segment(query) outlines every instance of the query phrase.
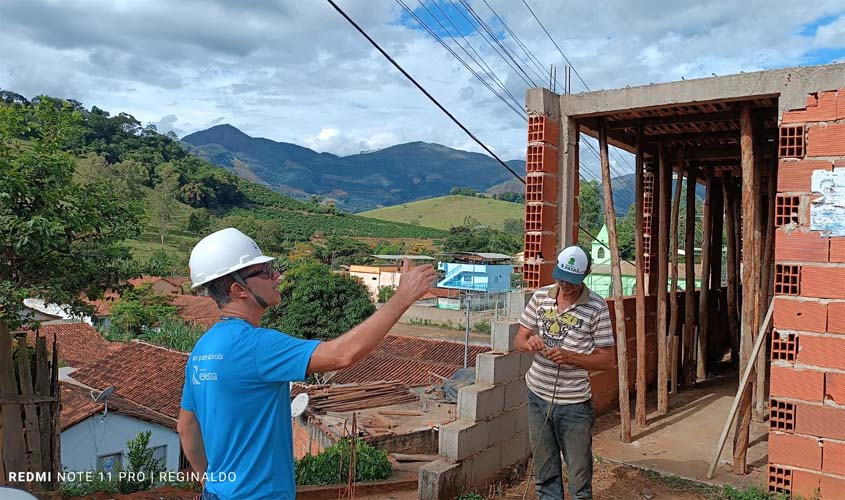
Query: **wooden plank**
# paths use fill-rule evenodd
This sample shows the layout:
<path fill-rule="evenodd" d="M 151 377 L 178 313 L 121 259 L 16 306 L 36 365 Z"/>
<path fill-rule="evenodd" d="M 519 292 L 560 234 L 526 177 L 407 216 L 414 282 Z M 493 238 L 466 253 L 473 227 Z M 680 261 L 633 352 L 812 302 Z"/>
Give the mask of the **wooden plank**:
<path fill-rule="evenodd" d="M 669 359 L 667 355 L 668 347 L 667 312 L 668 252 L 668 231 L 662 230 L 658 233 L 657 244 L 657 283 L 656 298 L 657 306 L 656 335 L 658 358 L 658 414 L 666 414 L 668 410 L 668 369 Z M 669 228 L 670 200 L 672 169 L 665 146 L 661 144 L 658 147 L 658 170 L 655 180 L 655 188 L 660 193 L 658 203 L 657 217 L 661 228 Z"/>
<path fill-rule="evenodd" d="M 672 348 L 672 353 L 670 357 L 671 385 L 670 387 L 672 394 L 677 394 L 678 382 L 678 347 L 679 314 L 678 291 L 678 268 L 679 236 L 678 232 L 681 195 L 683 184 L 683 174 L 685 166 L 684 149 L 678 151 L 677 163 L 678 167 L 678 174 L 673 197 L 671 215 L 671 250 L 670 254 L 671 262 L 671 286 L 669 295 L 670 305 L 670 320 L 668 333 Z"/>
<path fill-rule="evenodd" d="M 644 268 L 645 264 L 644 247 L 644 213 L 643 198 L 644 194 L 643 165 L 643 127 L 641 123 L 637 130 L 637 135 L 635 167 L 635 198 L 636 208 L 635 253 L 636 275 L 636 335 L 637 357 L 636 388 L 636 422 L 642 428 L 647 427 L 646 396 L 647 392 L 646 371 L 646 319 L 645 296 L 645 279 Z M 660 386 L 665 390 L 666 384 L 664 383 Z"/>
<path fill-rule="evenodd" d="M 40 335 L 36 337 L 35 347 L 36 363 L 36 372 L 35 395 L 52 399 L 54 398 L 50 394 L 50 381 L 49 362 L 47 353 L 46 340 L 44 336 Z M 44 457 L 51 457 L 51 436 L 50 405 L 39 405 L 38 409 L 39 417 L 39 430 L 41 443 L 42 462 L 45 462 Z"/>
<path fill-rule="evenodd" d="M 52 396 L 22 395 L 2 394 L 0 397 L 0 405 L 9 406 L 15 405 L 19 406 L 32 404 L 35 405 L 56 402 L 57 398 Z"/>
<path fill-rule="evenodd" d="M 633 129 L 637 127 L 641 122 L 645 127 L 689 123 L 712 122 L 718 122 L 733 121 L 739 119 L 739 114 L 735 111 L 725 111 L 702 113 L 678 114 L 662 117 L 652 117 L 637 119 L 612 121 L 608 123 L 608 130 Z"/>
<path fill-rule="evenodd" d="M 761 306 L 768 303 L 773 293 L 773 286 L 772 282 L 775 227 L 775 204 L 777 192 L 776 186 L 778 161 L 771 161 L 769 167 L 769 176 L 767 188 L 765 231 L 765 240 L 762 255 L 760 274 L 760 301 L 757 303 Z M 768 370 L 765 350 L 755 357 L 756 375 L 754 400 L 755 402 L 752 417 L 755 422 L 763 422 L 768 414 L 768 400 L 766 396 L 766 382 Z M 763 313 L 758 306 L 758 315 L 762 317 Z"/>
<path fill-rule="evenodd" d="M 709 281 L 710 275 L 711 255 L 710 251 L 712 234 L 712 209 L 714 194 L 712 177 L 708 176 L 705 181 L 705 199 L 703 209 L 702 227 L 703 229 L 701 251 L 701 270 L 702 282 L 700 287 L 697 344 L 696 369 L 696 379 L 700 381 L 705 380 L 707 376 L 706 370 L 707 356 L 707 341 L 709 333 L 709 320 L 710 294 L 711 286 Z"/>
<path fill-rule="evenodd" d="M 380 412 L 373 412 L 372 417 L 379 421 L 383 424 L 389 428 L 397 427 L 395 426 L 399 425 L 393 420 L 383 416 Z"/>
<path fill-rule="evenodd" d="M 25 436 L 29 458 L 30 471 L 43 471 L 42 464 L 41 443 L 36 406 L 30 403 L 23 406 L 25 422 Z M 32 396 L 34 391 L 30 363 L 30 356 L 25 337 L 18 340 L 18 373 L 19 377 L 21 394 L 26 397 Z M 31 487 L 39 491 L 43 489 L 40 484 L 33 483 Z"/>
<path fill-rule="evenodd" d="M 706 475 L 706 479 L 712 479 L 717 464 L 727 439 L 727 435 L 736 415 L 743 394 L 747 393 L 748 384 L 750 380 L 753 366 L 750 362 L 744 370 L 739 386 L 720 436 L 713 459 Z M 752 350 L 752 356 L 756 356 L 760 351 L 767 337 L 766 332 L 771 323 L 774 302 L 771 301 Z"/>
<path fill-rule="evenodd" d="M 736 201 L 733 178 L 730 173 L 726 173 L 722 183 L 723 196 L 725 203 L 725 213 L 726 255 L 726 302 L 727 322 L 731 345 L 731 355 L 732 365 L 738 365 L 739 355 L 739 328 L 737 312 L 738 288 L 737 244 L 736 227 L 739 221 L 736 217 Z"/>
<path fill-rule="evenodd" d="M 695 366 L 694 362 L 696 321 L 695 286 L 695 257 L 694 252 L 695 244 L 696 208 L 696 199 L 695 192 L 697 181 L 697 168 L 690 163 L 688 170 L 686 189 L 685 253 L 685 314 L 682 362 L 684 385 L 691 388 L 695 382 Z"/>
<path fill-rule="evenodd" d="M 405 410 L 390 410 L 385 409 L 377 411 L 379 414 L 387 416 L 420 416 L 423 414 L 421 411 Z"/>
<path fill-rule="evenodd" d="M 20 408 L 16 406 L 5 405 L 0 407 L 2 414 L 3 425 L 2 459 L 6 470 L 17 472 L 27 471 L 27 463 L 25 455 L 25 446 Z M 11 336 L 7 323 L 0 321 L 0 394 L 17 394 L 18 390 L 14 370 Z M 5 475 L 2 481 L 6 481 Z"/>
<path fill-rule="evenodd" d="M 621 425 L 621 438 L 624 443 L 629 443 L 631 439 L 631 422 L 629 394 L 627 346 L 624 315 L 621 272 L 616 225 L 616 218 L 613 201 L 608 153 L 607 132 L 604 117 L 600 123 L 600 131 L 599 135 L 602 178 L 602 184 L 605 203 L 605 218 L 610 246 L 611 260 L 611 275 L 615 313 L 617 358 L 618 365 L 619 397 Z"/>
<path fill-rule="evenodd" d="M 760 174 L 755 156 L 754 129 L 750 103 L 742 102 L 741 110 L 742 185 L 742 210 L 743 216 L 742 239 L 743 250 L 742 263 L 743 281 L 742 279 L 743 292 L 740 347 L 740 370 L 744 372 L 748 364 L 753 362 L 752 356 L 753 342 L 759 323 L 758 310 L 761 249 L 760 205 L 759 200 Z M 745 475 L 747 463 L 746 463 L 751 417 L 752 387 L 748 386 L 742 394 L 739 405 L 739 418 L 736 425 L 734 439 L 734 473 Z"/>

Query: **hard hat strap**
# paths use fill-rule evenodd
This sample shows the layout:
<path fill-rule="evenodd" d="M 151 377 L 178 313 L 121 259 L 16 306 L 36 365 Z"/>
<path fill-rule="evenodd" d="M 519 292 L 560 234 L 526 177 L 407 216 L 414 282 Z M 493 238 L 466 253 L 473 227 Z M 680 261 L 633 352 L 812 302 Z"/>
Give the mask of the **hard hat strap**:
<path fill-rule="evenodd" d="M 256 301 L 262 308 L 267 309 L 269 306 L 262 298 L 253 292 L 249 286 L 241 276 L 236 272 L 232 274 L 234 281 L 244 287 L 253 297 Z"/>

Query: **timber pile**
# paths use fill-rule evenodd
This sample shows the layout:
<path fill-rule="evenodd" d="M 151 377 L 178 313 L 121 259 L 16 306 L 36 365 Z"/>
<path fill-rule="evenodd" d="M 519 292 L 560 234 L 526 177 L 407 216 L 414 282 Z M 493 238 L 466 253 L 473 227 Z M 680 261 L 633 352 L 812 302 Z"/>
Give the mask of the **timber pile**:
<path fill-rule="evenodd" d="M 322 414 L 329 412 L 338 412 L 353 411 L 418 401 L 418 396 L 412 393 L 406 384 L 396 381 L 381 382 L 360 384 L 351 384 L 339 386 L 313 386 L 307 391 L 310 399 L 309 408 L 313 413 Z"/>

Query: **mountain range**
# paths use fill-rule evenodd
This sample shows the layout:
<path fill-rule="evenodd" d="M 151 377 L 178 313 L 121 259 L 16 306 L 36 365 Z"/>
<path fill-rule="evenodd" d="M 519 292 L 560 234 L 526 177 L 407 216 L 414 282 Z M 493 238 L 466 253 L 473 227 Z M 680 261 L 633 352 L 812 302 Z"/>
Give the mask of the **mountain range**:
<path fill-rule="evenodd" d="M 341 157 L 328 153 L 322 153 L 294 144 L 251 137 L 231 125 L 223 124 L 185 136 L 182 141 L 190 151 L 247 179 L 264 184 L 280 193 L 302 199 L 317 195 L 334 202 L 339 209 L 354 212 L 445 195 L 454 187 L 467 187 L 482 191 L 511 179 L 512 175 L 495 160 L 482 154 L 458 150 L 437 144 L 418 142 L 401 144 L 371 152 Z M 515 160 L 506 163 L 520 175 L 525 173 L 524 161 Z"/>

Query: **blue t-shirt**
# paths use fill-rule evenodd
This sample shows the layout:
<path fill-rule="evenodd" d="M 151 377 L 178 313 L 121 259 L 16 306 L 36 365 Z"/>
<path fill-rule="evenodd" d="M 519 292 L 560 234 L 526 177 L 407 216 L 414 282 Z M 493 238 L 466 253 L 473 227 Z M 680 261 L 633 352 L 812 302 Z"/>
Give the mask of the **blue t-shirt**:
<path fill-rule="evenodd" d="M 304 380 L 310 358 L 319 341 L 294 338 L 275 330 L 255 327 L 242 319 L 228 319 L 217 323 L 203 335 L 194 348 L 188 360 L 181 404 L 182 408 L 195 414 L 201 429 L 208 462 L 206 490 L 224 499 L 294 499 L 296 491 L 294 474 L 289 382 Z"/>

